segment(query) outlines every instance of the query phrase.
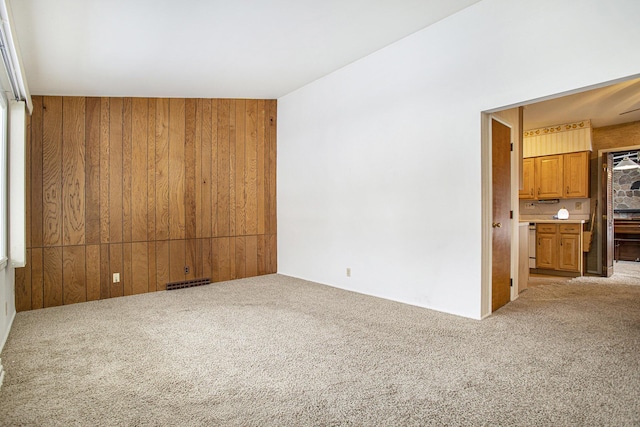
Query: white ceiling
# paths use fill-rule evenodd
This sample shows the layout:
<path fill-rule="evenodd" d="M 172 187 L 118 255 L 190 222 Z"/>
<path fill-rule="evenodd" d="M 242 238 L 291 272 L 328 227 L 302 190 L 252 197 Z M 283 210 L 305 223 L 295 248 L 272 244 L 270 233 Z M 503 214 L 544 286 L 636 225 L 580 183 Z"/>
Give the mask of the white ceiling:
<path fill-rule="evenodd" d="M 182 97 L 278 98 L 402 38 L 430 25 L 480 0 L 117 0 L 14 0 L 10 2 L 29 87 L 32 94 L 53 95 Z"/>
<path fill-rule="evenodd" d="M 524 107 L 523 117 L 525 130 L 590 119 L 594 128 L 636 121 L 640 121 L 640 79 L 634 79 L 620 83 L 528 105 Z"/>

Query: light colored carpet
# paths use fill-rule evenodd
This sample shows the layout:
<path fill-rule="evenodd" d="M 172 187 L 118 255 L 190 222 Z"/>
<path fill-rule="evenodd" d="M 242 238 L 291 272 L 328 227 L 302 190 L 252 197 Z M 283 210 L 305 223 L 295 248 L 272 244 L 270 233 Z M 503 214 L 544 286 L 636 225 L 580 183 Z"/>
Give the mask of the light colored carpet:
<path fill-rule="evenodd" d="M 375 426 L 436 425 L 595 425 L 640 426 L 640 286 L 585 283 L 578 280 L 534 287 L 484 321 L 475 321 L 327 287 L 279 275 L 272 275 L 188 289 L 127 297 L 19 313 L 2 355 L 7 374 L 0 395 L 0 424 L 10 426 L 113 426 L 222 425 L 226 426 L 349 425 Z"/>

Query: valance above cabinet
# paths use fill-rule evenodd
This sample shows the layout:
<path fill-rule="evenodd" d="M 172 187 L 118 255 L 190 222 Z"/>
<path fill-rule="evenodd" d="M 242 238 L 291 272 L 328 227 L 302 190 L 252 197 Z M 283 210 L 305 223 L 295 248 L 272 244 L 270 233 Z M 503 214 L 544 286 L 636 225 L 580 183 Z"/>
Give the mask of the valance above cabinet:
<path fill-rule="evenodd" d="M 523 158 L 527 158 L 586 151 L 592 151 L 592 131 L 589 119 L 573 123 L 569 123 L 542 128 L 528 130 L 523 132 Z"/>

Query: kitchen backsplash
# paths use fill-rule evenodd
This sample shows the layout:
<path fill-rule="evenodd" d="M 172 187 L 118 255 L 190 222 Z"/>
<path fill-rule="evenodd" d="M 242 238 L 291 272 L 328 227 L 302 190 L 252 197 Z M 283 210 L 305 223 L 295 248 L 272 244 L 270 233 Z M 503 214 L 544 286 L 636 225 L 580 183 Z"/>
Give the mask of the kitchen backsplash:
<path fill-rule="evenodd" d="M 586 220 L 590 219 L 591 210 L 590 199 L 566 199 L 561 200 L 557 203 L 541 203 L 537 201 L 525 200 L 520 201 L 520 220 L 545 219 L 550 219 L 557 214 L 558 210 L 565 207 L 569 212 L 569 219 L 582 219 Z"/>

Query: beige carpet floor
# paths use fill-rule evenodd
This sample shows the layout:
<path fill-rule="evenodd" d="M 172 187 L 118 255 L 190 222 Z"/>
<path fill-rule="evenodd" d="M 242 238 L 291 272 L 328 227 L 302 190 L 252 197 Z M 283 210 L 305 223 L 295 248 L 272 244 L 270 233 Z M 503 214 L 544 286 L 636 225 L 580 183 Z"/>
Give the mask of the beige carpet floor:
<path fill-rule="evenodd" d="M 640 426 L 640 286 L 577 279 L 533 287 L 486 320 L 476 321 L 348 292 L 279 275 L 271 275 L 251 279 L 19 313 L 1 357 L 7 373 L 0 394 L 0 426 L 216 426 L 300 426 L 511 425 Z"/>

